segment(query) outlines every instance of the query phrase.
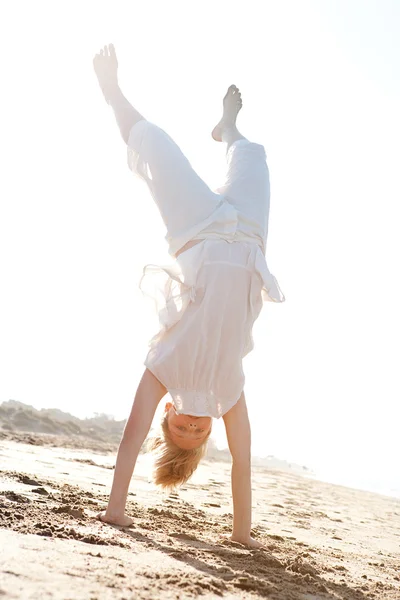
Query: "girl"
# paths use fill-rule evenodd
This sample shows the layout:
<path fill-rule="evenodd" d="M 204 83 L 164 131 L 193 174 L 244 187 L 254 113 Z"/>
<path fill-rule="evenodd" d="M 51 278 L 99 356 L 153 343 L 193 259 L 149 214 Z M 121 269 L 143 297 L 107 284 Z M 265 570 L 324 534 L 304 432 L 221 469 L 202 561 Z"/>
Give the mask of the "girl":
<path fill-rule="evenodd" d="M 128 527 L 134 521 L 124 513 L 129 485 L 139 451 L 148 433 L 158 404 L 168 391 L 173 401 L 166 403 L 159 436 L 152 442 L 155 453 L 155 482 L 165 488 L 182 484 L 192 475 L 204 453 L 213 418 L 223 417 L 232 458 L 233 540 L 254 547 L 261 545 L 251 537 L 251 492 L 250 427 L 243 388 L 245 380 L 241 360 L 253 348 L 252 327 L 262 308 L 263 299 L 283 303 L 284 298 L 275 278 L 269 271 L 264 257 L 269 215 L 269 174 L 263 146 L 248 141 L 236 128 L 236 118 L 242 106 L 241 95 L 237 87 L 231 85 L 223 101 L 223 117 L 212 132 L 213 139 L 227 145 L 228 174 L 224 186 L 214 192 L 200 179 L 173 140 L 161 129 L 147 121 L 126 99 L 119 88 L 117 75 L 118 63 L 114 47 L 110 44 L 94 57 L 94 68 L 104 97 L 113 110 L 122 136 L 127 145 L 129 167 L 145 181 L 160 211 L 166 227 L 170 254 L 176 259 L 172 267 L 146 266 L 141 283 L 141 289 L 156 298 L 162 330 L 151 340 L 145 364 L 146 369 L 139 385 L 118 451 L 112 487 L 107 509 L 98 515 L 99 520 Z"/>

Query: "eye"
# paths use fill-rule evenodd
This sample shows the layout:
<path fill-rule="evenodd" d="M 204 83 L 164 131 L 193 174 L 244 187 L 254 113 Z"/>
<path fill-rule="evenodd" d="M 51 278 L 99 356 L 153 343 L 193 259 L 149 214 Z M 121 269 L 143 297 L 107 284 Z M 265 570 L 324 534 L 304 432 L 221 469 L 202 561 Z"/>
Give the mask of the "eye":
<path fill-rule="evenodd" d="M 186 428 L 183 426 L 178 426 L 178 428 L 177 426 L 178 430 L 182 431 L 186 431 Z"/>
<path fill-rule="evenodd" d="M 199 431 L 198 429 L 199 433 L 203 433 L 205 430 L 204 429 L 200 429 Z"/>

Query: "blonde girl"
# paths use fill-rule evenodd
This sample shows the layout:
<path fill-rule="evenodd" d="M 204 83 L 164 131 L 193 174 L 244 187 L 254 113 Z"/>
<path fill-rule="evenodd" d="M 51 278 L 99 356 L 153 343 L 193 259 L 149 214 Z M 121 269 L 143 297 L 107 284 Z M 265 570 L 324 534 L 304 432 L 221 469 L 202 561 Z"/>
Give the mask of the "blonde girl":
<path fill-rule="evenodd" d="M 157 484 L 169 488 L 182 484 L 192 475 L 205 451 L 214 418 L 223 418 L 232 459 L 233 527 L 231 539 L 255 548 L 260 544 L 251 537 L 251 434 L 244 392 L 243 357 L 253 349 L 252 328 L 265 300 L 283 303 L 284 297 L 275 278 L 269 271 L 265 258 L 270 199 L 269 176 L 264 146 L 248 141 L 236 128 L 236 118 L 242 106 L 241 94 L 236 86 L 231 85 L 223 101 L 223 116 L 212 132 L 213 139 L 226 144 L 228 169 L 225 184 L 213 192 L 195 172 L 179 148 L 166 132 L 145 119 L 125 98 L 118 84 L 118 64 L 114 46 L 103 47 L 94 59 L 94 68 L 105 99 L 112 108 L 123 139 L 127 145 L 128 163 L 133 172 L 145 181 L 165 223 L 170 254 L 175 260 L 171 267 L 146 266 L 141 284 L 142 290 L 156 298 L 161 330 L 150 342 L 145 367 L 119 447 L 112 486 L 107 509 L 99 514 L 99 520 L 128 527 L 133 521 L 125 512 L 128 489 L 139 451 L 149 432 L 156 409 L 167 392 L 171 400 L 165 404 L 159 435 L 152 442 L 155 455 L 154 479 Z"/>

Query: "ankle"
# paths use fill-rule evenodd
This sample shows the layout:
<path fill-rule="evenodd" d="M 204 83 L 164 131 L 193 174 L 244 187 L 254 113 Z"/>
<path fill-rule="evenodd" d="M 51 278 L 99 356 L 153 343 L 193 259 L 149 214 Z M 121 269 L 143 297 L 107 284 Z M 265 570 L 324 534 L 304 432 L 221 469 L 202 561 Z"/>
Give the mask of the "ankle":
<path fill-rule="evenodd" d="M 246 139 L 238 130 L 235 124 L 232 126 L 227 128 L 223 128 L 221 138 L 222 136 L 222 141 L 228 145 L 229 148 L 234 142 L 235 142 L 242 139 Z"/>
<path fill-rule="evenodd" d="M 121 97 L 122 93 L 117 80 L 112 82 L 108 82 L 102 86 L 102 91 L 104 96 L 107 103 L 112 106 L 115 101 Z"/>

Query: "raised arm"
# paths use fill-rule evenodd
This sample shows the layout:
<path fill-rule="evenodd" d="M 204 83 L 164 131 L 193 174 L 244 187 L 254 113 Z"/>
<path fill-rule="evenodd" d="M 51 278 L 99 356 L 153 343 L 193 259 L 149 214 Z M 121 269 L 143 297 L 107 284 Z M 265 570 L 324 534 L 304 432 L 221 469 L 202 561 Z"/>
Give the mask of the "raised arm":
<path fill-rule="evenodd" d="M 251 515 L 252 509 L 251 486 L 251 432 L 244 392 L 231 410 L 223 416 L 226 431 L 229 449 L 232 457 L 232 467 L 231 476 L 233 507 L 233 527 L 231 539 L 252 547 L 260 547 L 263 545 L 251 537 Z"/>
<path fill-rule="evenodd" d="M 94 69 L 102 92 L 107 103 L 113 108 L 116 120 L 122 137 L 127 144 L 131 127 L 144 118 L 129 102 L 123 94 L 119 86 L 118 79 L 118 62 L 114 46 L 111 44 L 102 49 L 99 54 L 96 54 L 93 60 Z"/>

